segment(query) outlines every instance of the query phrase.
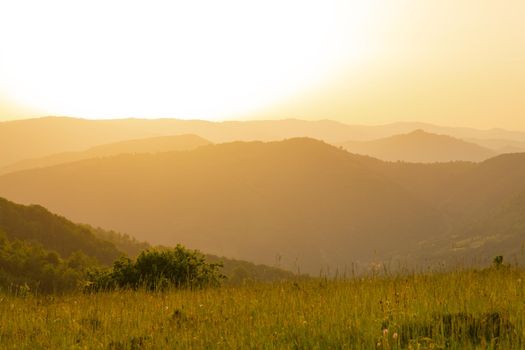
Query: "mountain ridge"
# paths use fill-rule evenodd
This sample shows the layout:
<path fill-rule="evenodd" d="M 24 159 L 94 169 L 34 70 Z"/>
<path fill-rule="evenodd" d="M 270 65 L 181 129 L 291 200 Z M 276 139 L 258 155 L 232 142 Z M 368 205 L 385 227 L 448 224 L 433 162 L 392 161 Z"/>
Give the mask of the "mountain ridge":
<path fill-rule="evenodd" d="M 241 141 L 274 141 L 294 137 L 310 137 L 333 143 L 338 143 L 350 140 L 368 140 L 387 137 L 420 128 L 439 134 L 446 134 L 458 138 L 505 139 L 517 141 L 525 141 L 525 132 L 520 132 L 447 127 L 443 127 L 420 123 L 395 123 L 383 125 L 352 125 L 330 120 L 308 121 L 297 119 L 214 122 L 198 120 L 186 120 L 165 118 L 159 119 L 135 119 L 93 120 L 63 117 L 47 117 L 43 118 L 0 122 L 0 138 L 3 148 L 0 154 L 0 167 L 26 159 L 48 156 L 57 153 L 72 151 L 80 151 L 98 145 L 132 139 L 189 133 L 198 135 L 214 143 Z"/>
<path fill-rule="evenodd" d="M 76 221 L 113 229 L 156 244 L 170 245 L 180 243 L 209 253 L 271 265 L 280 257 L 284 268 L 317 274 L 328 266 L 343 268 L 352 264 L 364 268 L 375 261 L 425 261 L 446 259 L 446 254 L 433 254 L 431 249 L 423 258 L 417 251 L 430 242 L 438 242 L 437 252 L 449 252 L 455 237 L 475 226 L 476 222 L 505 206 L 516 192 L 525 191 L 525 154 L 505 154 L 479 163 L 461 162 L 426 164 L 382 161 L 371 157 L 353 154 L 318 140 L 307 138 L 295 138 L 276 142 L 236 142 L 203 146 L 190 151 L 149 154 L 125 154 L 99 159 L 89 159 L 45 168 L 21 171 L 0 176 L 0 195 L 24 203 L 39 203 Z M 510 222 L 508 229 L 514 232 Z M 507 246 L 508 252 L 516 252 Z"/>
<path fill-rule="evenodd" d="M 294 263 L 298 262 L 302 271 L 317 273 L 320 266 L 349 264 L 353 261 L 366 261 L 377 251 L 385 257 L 413 247 L 399 242 L 417 242 L 420 227 L 428 226 L 427 231 L 437 235 L 441 226 L 440 213 L 395 182 L 374 169 L 378 161 L 371 158 L 352 154 L 317 140 L 300 138 L 276 142 L 238 142 L 200 147 L 192 151 L 151 154 L 122 155 L 104 159 L 93 159 L 46 168 L 8 174 L 0 177 L 0 193 L 23 203 L 36 201 L 75 220 L 130 233 L 136 237 L 160 244 L 179 242 L 215 254 L 267 264 L 274 264 L 276 255 L 284 256 L 288 268 L 295 270 Z M 398 229 L 394 234 L 390 232 L 393 225 Z"/>
<path fill-rule="evenodd" d="M 401 161 L 419 163 L 446 162 L 453 161 L 470 161 L 479 162 L 495 156 L 496 152 L 484 147 L 446 135 L 440 135 L 427 132 L 422 129 L 417 129 L 409 133 L 396 135 L 384 138 L 368 141 L 347 141 L 338 145 L 353 153 L 368 155 L 386 161 Z"/>
<path fill-rule="evenodd" d="M 126 153 L 151 153 L 171 151 L 175 151 L 190 150 L 201 146 L 210 144 L 210 142 L 196 135 L 188 134 L 182 135 L 162 136 L 121 141 L 113 143 L 94 146 L 84 151 L 57 153 L 46 157 L 29 159 L 23 160 L 0 168 L 0 174 L 35 168 L 46 167 L 86 159 L 104 157 Z"/>

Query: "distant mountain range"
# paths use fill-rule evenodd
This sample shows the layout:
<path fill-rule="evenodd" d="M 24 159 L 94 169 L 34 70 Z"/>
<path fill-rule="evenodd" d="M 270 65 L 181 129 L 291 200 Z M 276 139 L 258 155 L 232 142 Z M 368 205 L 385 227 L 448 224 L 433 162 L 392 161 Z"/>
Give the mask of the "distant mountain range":
<path fill-rule="evenodd" d="M 471 139 L 467 138 L 466 141 L 474 143 L 479 145 L 483 147 L 491 149 L 498 153 L 502 154 L 507 153 L 516 153 L 525 152 L 525 142 L 521 141 L 514 141 L 506 139 L 479 139 L 473 138 Z"/>
<path fill-rule="evenodd" d="M 287 268 L 316 274 L 329 268 L 343 270 L 356 266 L 365 267 L 375 261 L 390 261 L 409 265 L 458 259 L 488 261 L 496 253 L 523 260 L 519 248 L 525 239 L 521 217 L 525 217 L 525 154 L 510 154 L 495 157 L 480 163 L 462 162 L 428 164 L 383 162 L 377 159 L 353 154 L 317 140 L 300 138 L 276 142 L 238 142 L 204 146 L 188 151 L 151 154 L 122 154 L 117 156 L 90 159 L 43 168 L 0 175 L 0 195 L 24 203 L 39 203 L 76 221 L 114 229 L 157 244 L 171 245 L 179 243 L 215 254 L 272 265 L 278 263 Z"/>
<path fill-rule="evenodd" d="M 464 128 L 444 127 L 421 123 L 398 123 L 374 126 L 358 125 L 349 125 L 328 120 L 310 121 L 291 119 L 284 120 L 213 122 L 195 120 L 155 119 L 87 120 L 62 117 L 43 118 L 4 122 L 0 122 L 0 168 L 23 160 L 44 157 L 59 153 L 83 151 L 95 146 L 134 139 L 185 134 L 194 134 L 216 143 L 236 141 L 274 141 L 296 137 L 310 137 L 334 144 L 349 141 L 364 141 L 388 137 L 421 129 L 430 133 L 443 134 L 466 140 L 503 140 L 503 144 L 499 144 L 497 148 L 510 147 L 516 142 L 525 142 L 525 132 L 518 132 L 499 129 L 483 130 Z"/>
<path fill-rule="evenodd" d="M 0 167 L 0 174 L 12 172 L 27 169 L 43 167 L 86 159 L 93 158 L 106 157 L 126 153 L 153 153 L 171 151 L 191 150 L 200 146 L 211 144 L 210 142 L 196 135 L 177 135 L 175 136 L 165 136 L 122 141 L 114 143 L 96 146 L 84 151 L 59 153 L 45 157 L 25 160 L 17 162 L 8 166 Z"/>
<path fill-rule="evenodd" d="M 370 141 L 347 141 L 338 145 L 353 153 L 367 155 L 383 160 L 390 161 L 423 162 L 423 163 L 457 161 L 472 161 L 477 162 L 485 160 L 496 155 L 495 151 L 478 145 L 445 135 L 432 134 L 421 130 L 417 130 L 407 134 L 397 135 Z"/>

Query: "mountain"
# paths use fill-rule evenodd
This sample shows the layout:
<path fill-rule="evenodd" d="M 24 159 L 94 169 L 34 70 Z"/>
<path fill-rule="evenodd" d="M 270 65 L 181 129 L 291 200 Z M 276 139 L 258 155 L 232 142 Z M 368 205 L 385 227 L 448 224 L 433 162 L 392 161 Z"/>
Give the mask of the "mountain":
<path fill-rule="evenodd" d="M 410 133 L 398 135 L 371 141 L 347 141 L 338 145 L 353 153 L 368 155 L 382 160 L 389 161 L 421 162 L 423 163 L 457 161 L 481 161 L 487 159 L 496 155 L 496 152 L 478 145 L 445 135 L 439 135 L 426 132 L 422 130 L 416 130 Z"/>
<path fill-rule="evenodd" d="M 117 258 L 125 253 L 133 259 L 142 251 L 151 247 L 148 243 L 138 241 L 127 235 L 82 224 L 76 224 L 37 205 L 25 206 L 0 198 L 0 292 L 4 289 L 27 286 L 32 290 L 43 292 L 60 292 L 75 289 L 83 280 L 86 268 L 111 265 Z M 225 258 L 207 254 L 206 259 L 211 262 L 219 262 L 223 264 L 222 273 L 228 277 L 226 283 L 234 284 L 249 281 L 259 281 L 263 282 L 295 278 L 294 274 L 276 267 L 254 264 L 250 262 Z"/>
<path fill-rule="evenodd" d="M 437 204 L 440 211 L 446 216 L 449 227 L 445 235 L 431 238 L 421 243 L 421 250 L 415 254 L 422 258 L 421 253 L 425 253 L 425 259 L 432 259 L 444 262 L 459 261 L 464 264 L 476 261 L 480 264 L 487 265 L 495 255 L 504 255 L 510 261 L 525 263 L 525 223 L 523 219 L 525 214 L 525 153 L 500 155 L 480 163 L 464 166 L 462 171 L 458 172 L 446 182 L 446 186 L 437 187 L 432 195 L 426 196 Z"/>
<path fill-rule="evenodd" d="M 451 215 L 460 214 L 462 218 L 473 216 L 484 217 L 489 212 L 525 189 L 525 153 L 517 153 L 515 154 L 506 154 L 495 157 L 480 163 L 469 169 L 462 174 L 458 174 L 449 184 L 447 189 L 449 193 L 447 198 L 443 200 L 443 205 L 449 210 Z"/>
<path fill-rule="evenodd" d="M 354 155 L 319 141 L 301 138 L 277 142 L 239 142 L 206 146 L 188 152 L 124 155 L 100 159 L 94 159 L 8 174 L 0 177 L 0 194 L 23 203 L 38 203 L 80 222 L 115 229 L 155 244 L 172 245 L 178 243 L 214 254 L 271 265 L 279 261 L 283 267 L 316 274 L 325 266 L 349 267 L 353 264 L 391 256 L 415 249 L 422 235 L 437 235 L 444 230 L 441 214 L 428 203 L 373 169 L 379 161 L 366 157 Z"/>
<path fill-rule="evenodd" d="M 419 253 L 415 251 L 416 260 L 438 261 L 449 266 L 457 262 L 465 266 L 474 264 L 484 266 L 490 264 L 495 256 L 503 255 L 508 263 L 523 265 L 525 260 L 525 191 L 515 194 L 489 209 L 484 211 L 484 213 L 468 220 L 463 220 L 447 235 L 438 237 L 421 243 Z M 424 257 L 421 252 L 426 252 Z"/>
<path fill-rule="evenodd" d="M 512 196 L 503 203 L 486 215 L 482 217 L 455 239 L 459 243 L 463 237 L 463 248 L 457 243 L 457 247 L 467 251 L 465 245 L 470 245 L 480 257 L 492 257 L 504 252 L 511 257 L 520 257 L 522 263 L 525 252 L 525 190 L 521 190 L 520 192 Z"/>
<path fill-rule="evenodd" d="M 172 151 L 190 150 L 201 146 L 210 144 L 210 142 L 198 136 L 189 134 L 187 135 L 164 136 L 141 139 L 129 140 L 96 146 L 84 151 L 59 153 L 45 157 L 20 161 L 4 167 L 0 167 L 0 174 L 2 174 L 27 169 L 50 166 L 63 163 L 72 162 L 84 159 L 106 157 L 126 153 L 152 153 Z"/>
<path fill-rule="evenodd" d="M 365 139 L 382 138 L 398 134 L 407 133 L 411 131 L 420 129 L 425 130 L 430 133 L 446 135 L 466 140 L 471 139 L 479 139 L 483 140 L 490 139 L 500 139 L 512 141 L 525 141 L 525 131 L 512 131 L 499 128 L 485 129 L 479 129 L 463 127 L 459 127 L 441 126 L 427 123 L 413 122 L 398 122 L 389 124 L 376 126 L 372 126 L 376 132 L 372 138 L 369 133 Z M 350 138 L 348 139 L 359 140 L 355 138 Z"/>
<path fill-rule="evenodd" d="M 7 174 L 0 177 L 0 195 L 24 203 L 38 203 L 77 221 L 114 229 L 155 244 L 172 245 L 178 243 L 217 255 L 316 274 L 336 269 L 365 268 L 376 261 L 389 261 L 393 264 L 433 263 L 447 261 L 454 257 L 475 257 L 496 252 L 519 259 L 517 248 L 524 239 L 520 217 L 525 198 L 525 154 L 505 154 L 480 162 L 418 163 L 386 162 L 370 157 L 353 154 L 317 140 L 300 138 L 274 142 L 237 142 L 204 146 L 187 152 L 167 152 L 155 154 L 123 154 L 111 157 L 87 160 Z"/>
<path fill-rule="evenodd" d="M 349 125 L 329 120 L 307 121 L 294 119 L 278 120 L 244 121 L 214 122 L 196 120 L 152 119 L 89 120 L 61 117 L 47 117 L 45 118 L 0 122 L 0 167 L 28 159 L 39 158 L 59 153 L 81 151 L 99 145 L 134 139 L 183 134 L 194 134 L 216 143 L 238 141 L 274 141 L 296 137 L 309 137 L 335 144 L 350 140 L 360 141 L 371 140 L 409 132 L 416 129 L 424 129 L 431 133 L 444 134 L 463 139 L 471 138 L 482 139 L 501 139 L 525 142 L 525 133 L 498 129 L 484 130 L 436 126 L 429 124 L 408 122 L 383 125 Z"/>
<path fill-rule="evenodd" d="M 53 214 L 43 207 L 36 205 L 27 206 L 16 204 L 0 197 L 0 229 L 6 236 L 10 240 L 21 240 L 37 243 L 47 250 L 55 251 L 59 253 L 62 257 L 66 258 L 79 251 L 88 256 L 95 258 L 101 263 L 110 264 L 122 254 L 112 243 L 102 240 L 95 236 L 89 227 L 76 224 L 63 217 Z"/>
<path fill-rule="evenodd" d="M 493 150 L 500 154 L 509 153 L 514 153 L 525 152 L 525 142 L 521 141 L 515 141 L 507 139 L 474 139 L 465 140 Z"/>
<path fill-rule="evenodd" d="M 153 119 L 90 120 L 61 117 L 47 117 L 43 118 L 0 122 L 0 166 L 5 166 L 23 160 L 43 157 L 59 153 L 81 151 L 94 146 L 133 139 L 182 134 L 195 134 L 214 142 L 225 142 L 239 140 L 279 140 L 287 137 L 300 136 L 310 136 L 322 139 L 342 141 L 349 138 L 348 134 L 354 135 L 353 128 L 340 123 L 329 121 L 310 121 L 292 120 L 229 122 L 213 122 L 197 120 Z"/>
<path fill-rule="evenodd" d="M 87 269 L 110 263 L 122 254 L 113 244 L 97 238 L 88 227 L 75 224 L 64 218 L 51 213 L 41 206 L 26 206 L 15 204 L 0 197 L 0 292 L 10 291 L 18 294 L 38 291 L 39 293 L 64 292 L 77 288 Z"/>

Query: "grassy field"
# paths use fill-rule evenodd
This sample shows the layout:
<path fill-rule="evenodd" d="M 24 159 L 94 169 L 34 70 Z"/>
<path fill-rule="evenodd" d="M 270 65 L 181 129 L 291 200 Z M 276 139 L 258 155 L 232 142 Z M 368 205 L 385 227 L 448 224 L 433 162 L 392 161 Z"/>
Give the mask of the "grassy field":
<path fill-rule="evenodd" d="M 218 349 L 476 349 L 486 348 L 515 349 L 525 348 L 525 290 L 524 285 L 525 271 L 504 268 L 480 271 L 464 271 L 403 276 L 382 276 L 341 281 L 312 280 L 215 288 L 195 291 L 183 290 L 158 293 L 125 291 L 90 294 L 76 294 L 61 296 L 27 296 L 0 295 L 0 349 L 171 349 L 175 348 Z"/>

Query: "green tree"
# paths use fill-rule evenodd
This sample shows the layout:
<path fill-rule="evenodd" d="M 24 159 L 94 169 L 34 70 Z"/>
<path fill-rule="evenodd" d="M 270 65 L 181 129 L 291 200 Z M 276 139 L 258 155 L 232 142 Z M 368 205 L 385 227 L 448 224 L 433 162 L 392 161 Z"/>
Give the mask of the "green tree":
<path fill-rule="evenodd" d="M 188 249 L 178 244 L 174 249 L 150 249 L 142 252 L 135 261 L 128 258 L 121 258 L 114 263 L 113 268 L 105 271 L 96 270 L 89 273 L 87 289 L 97 291 L 118 288 L 128 288 L 132 289 L 145 288 L 149 290 L 160 290 L 171 287 L 180 288 L 199 288 L 219 285 L 224 277 L 220 272 L 221 263 L 208 263 L 204 255 L 197 251 Z"/>

